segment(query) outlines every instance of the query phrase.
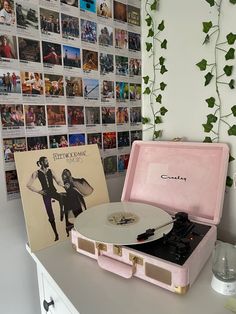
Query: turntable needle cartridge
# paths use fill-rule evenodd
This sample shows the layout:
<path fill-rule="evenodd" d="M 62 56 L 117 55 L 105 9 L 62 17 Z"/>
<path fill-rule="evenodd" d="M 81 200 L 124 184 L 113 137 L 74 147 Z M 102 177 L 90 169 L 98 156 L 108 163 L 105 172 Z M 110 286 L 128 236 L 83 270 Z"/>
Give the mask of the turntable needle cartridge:
<path fill-rule="evenodd" d="M 144 233 L 140 234 L 137 236 L 137 240 L 141 242 L 141 241 L 145 241 L 146 240 L 150 237 L 153 236 L 156 231 L 170 224 L 174 223 L 175 219 L 176 220 L 178 219 L 176 218 L 171 221 L 159 226 L 155 228 L 151 228 L 147 229 Z"/>

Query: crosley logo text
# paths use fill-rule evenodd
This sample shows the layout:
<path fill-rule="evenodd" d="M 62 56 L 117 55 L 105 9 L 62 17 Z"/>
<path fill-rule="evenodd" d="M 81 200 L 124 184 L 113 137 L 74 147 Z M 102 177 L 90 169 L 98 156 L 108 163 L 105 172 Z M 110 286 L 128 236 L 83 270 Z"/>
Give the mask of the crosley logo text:
<path fill-rule="evenodd" d="M 185 181 L 186 183 L 187 180 L 188 179 L 180 176 L 175 176 L 161 175 L 162 180 L 163 179 L 170 180 L 178 180 Z"/>

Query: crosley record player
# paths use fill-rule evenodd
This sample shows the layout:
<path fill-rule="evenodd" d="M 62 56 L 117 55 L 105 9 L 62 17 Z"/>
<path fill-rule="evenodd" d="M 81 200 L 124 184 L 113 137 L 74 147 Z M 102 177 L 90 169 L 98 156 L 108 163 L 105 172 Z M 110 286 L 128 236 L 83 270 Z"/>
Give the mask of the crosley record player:
<path fill-rule="evenodd" d="M 94 226 L 85 220 L 90 231 L 86 233 L 83 228 L 79 227 L 85 212 L 78 216 L 78 220 L 75 224 L 76 229 L 72 230 L 72 242 L 76 250 L 81 253 L 97 260 L 100 267 L 124 277 L 129 278 L 135 276 L 174 292 L 184 294 L 193 283 L 211 253 L 215 243 L 217 231 L 216 226 L 220 220 L 222 212 L 229 153 L 227 145 L 211 143 L 157 142 L 149 142 L 137 141 L 133 144 L 123 190 L 121 203 L 113 203 L 101 205 L 90 209 L 95 213 L 94 220 L 102 207 L 106 207 L 108 213 L 117 212 L 117 208 L 124 208 L 123 213 L 128 212 L 129 217 L 119 217 L 117 225 L 123 224 L 135 219 L 130 217 L 130 212 L 135 214 L 135 203 L 137 208 L 141 206 L 144 213 L 152 212 L 153 206 L 157 207 L 157 211 L 164 210 L 167 215 L 162 222 L 162 214 L 156 217 L 152 213 L 146 223 L 144 214 L 137 218 L 137 228 L 134 240 L 117 240 L 110 232 L 110 242 L 109 232 L 101 236 L 97 231 L 90 233 Z M 107 222 L 110 224 L 114 216 L 108 214 Z M 110 228 L 105 224 L 101 225 L 101 229 Z"/>

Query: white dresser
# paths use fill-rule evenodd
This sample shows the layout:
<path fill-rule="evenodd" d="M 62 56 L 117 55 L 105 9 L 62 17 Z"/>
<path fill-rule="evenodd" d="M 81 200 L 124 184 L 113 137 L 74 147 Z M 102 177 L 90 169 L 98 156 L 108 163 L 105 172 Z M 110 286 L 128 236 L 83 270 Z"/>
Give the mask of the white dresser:
<path fill-rule="evenodd" d="M 37 266 L 41 310 L 43 314 L 47 313 L 64 314 L 166 314 L 174 313 L 177 314 L 197 314 L 201 313 L 214 314 L 228 314 L 232 313 L 224 307 L 228 297 L 220 295 L 213 291 L 210 285 L 211 279 L 211 261 L 208 261 L 195 283 L 185 295 L 177 295 L 151 284 L 137 278 L 127 279 L 122 278 L 112 273 L 107 272 L 99 268 L 96 261 L 80 254 L 76 253 L 69 240 L 46 249 L 33 253 L 27 248 L 32 257 L 35 261 Z M 43 303 L 48 304 L 48 313 L 44 308 Z"/>

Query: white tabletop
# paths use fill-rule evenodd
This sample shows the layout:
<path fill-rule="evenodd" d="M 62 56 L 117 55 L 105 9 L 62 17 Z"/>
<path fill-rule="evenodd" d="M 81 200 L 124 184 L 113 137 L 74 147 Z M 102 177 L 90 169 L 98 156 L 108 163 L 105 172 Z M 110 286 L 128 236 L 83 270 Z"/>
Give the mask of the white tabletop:
<path fill-rule="evenodd" d="M 209 260 L 195 282 L 186 295 L 178 295 L 137 278 L 125 279 L 99 268 L 96 260 L 91 259 L 76 252 L 69 241 L 67 241 L 37 252 L 33 256 L 46 270 L 54 280 L 77 310 L 82 314 L 168 314 L 172 313 L 177 314 L 197 314 L 201 313 L 214 314 L 228 314 L 233 313 L 224 307 L 228 297 L 216 293 L 210 286 L 212 274 L 211 273 L 211 261 Z"/>

